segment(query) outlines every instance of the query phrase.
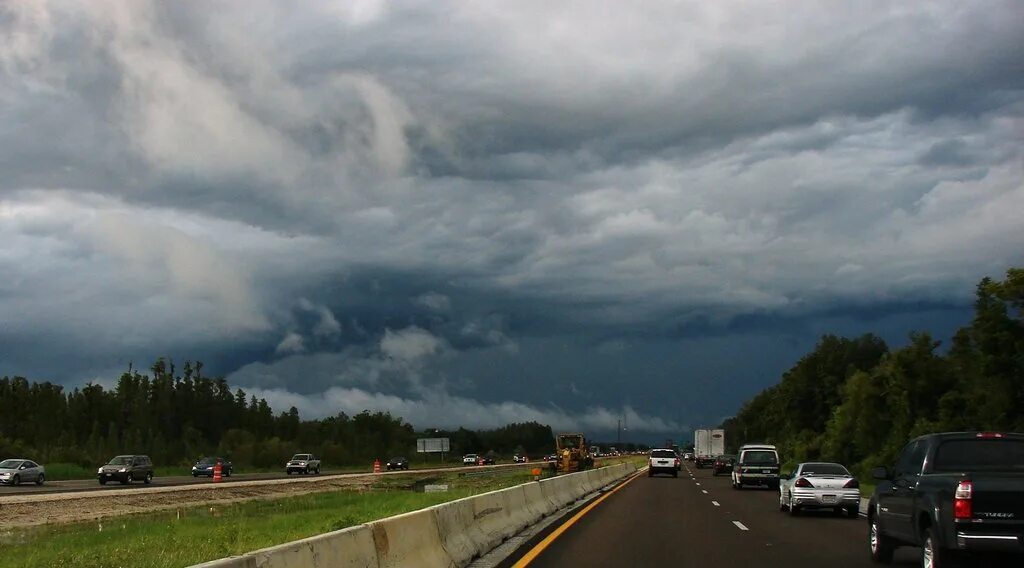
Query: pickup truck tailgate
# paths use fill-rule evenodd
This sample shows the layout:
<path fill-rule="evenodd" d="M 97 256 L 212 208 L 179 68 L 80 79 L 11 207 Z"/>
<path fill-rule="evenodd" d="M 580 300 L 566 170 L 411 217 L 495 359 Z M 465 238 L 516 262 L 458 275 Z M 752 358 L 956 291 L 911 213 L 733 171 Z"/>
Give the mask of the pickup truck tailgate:
<path fill-rule="evenodd" d="M 985 520 L 1020 521 L 1024 530 L 1024 474 L 1013 474 L 973 473 L 966 477 L 972 481 L 973 489 L 972 494 L 972 518 Z"/>

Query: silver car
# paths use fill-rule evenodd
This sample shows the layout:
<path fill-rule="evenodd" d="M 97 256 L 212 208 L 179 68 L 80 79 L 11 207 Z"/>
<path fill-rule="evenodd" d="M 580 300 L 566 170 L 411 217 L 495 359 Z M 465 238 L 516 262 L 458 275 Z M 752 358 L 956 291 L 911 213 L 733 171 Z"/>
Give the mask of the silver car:
<path fill-rule="evenodd" d="M 793 515 L 799 515 L 802 509 L 832 509 L 838 513 L 844 511 L 851 517 L 858 517 L 861 496 L 858 482 L 843 465 L 837 463 L 821 462 L 805 462 L 798 465 L 791 475 L 781 480 L 779 490 L 779 511 L 788 511 Z"/>
<path fill-rule="evenodd" d="M 19 485 L 22 483 L 35 483 L 41 486 L 45 480 L 45 468 L 31 460 L 20 458 L 16 459 L 7 459 L 0 462 L 0 484 Z"/>

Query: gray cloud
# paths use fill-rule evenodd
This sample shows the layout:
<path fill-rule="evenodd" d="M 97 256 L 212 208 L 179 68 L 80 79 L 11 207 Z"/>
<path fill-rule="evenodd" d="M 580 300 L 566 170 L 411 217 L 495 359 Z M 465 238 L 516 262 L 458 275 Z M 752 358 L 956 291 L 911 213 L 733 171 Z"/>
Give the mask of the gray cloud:
<path fill-rule="evenodd" d="M 592 408 L 624 408 L 621 398 L 570 365 L 533 369 L 526 358 L 619 356 L 623 375 L 634 365 L 651 378 L 635 382 L 649 393 L 684 387 L 642 365 L 644 345 L 765 321 L 809 331 L 838 311 L 902 305 L 964 305 L 976 280 L 1024 261 L 1018 211 L 1024 210 L 1024 31 L 1016 3 L 828 3 L 785 10 L 747 2 L 681 2 L 624 14 L 621 4 L 524 2 L 514 8 L 458 3 L 394 4 L 373 1 L 291 7 L 268 1 L 227 3 L 215 13 L 185 3 L 30 1 L 0 6 L 0 97 L 4 127 L 0 129 L 0 264 L 0 343 L 6 372 L 46 372 L 72 383 L 121 366 L 124 359 L 186 351 L 216 360 L 238 383 L 289 397 L 335 390 L 419 412 L 423 384 L 497 405 L 520 400 L 507 378 L 528 367 L 555 392 L 586 399 Z M 689 424 L 650 396 L 636 412 L 679 425 Z M 67 354 L 67 366 L 53 364 L 50 346 Z M 766 381 L 753 361 L 743 376 Z M 755 388 L 751 381 L 721 412 Z"/>

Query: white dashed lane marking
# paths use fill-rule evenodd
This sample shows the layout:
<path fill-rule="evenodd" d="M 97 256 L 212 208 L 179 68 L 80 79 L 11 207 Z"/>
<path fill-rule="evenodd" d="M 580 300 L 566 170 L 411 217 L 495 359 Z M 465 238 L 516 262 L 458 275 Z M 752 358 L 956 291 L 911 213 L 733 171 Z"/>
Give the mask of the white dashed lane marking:
<path fill-rule="evenodd" d="M 708 491 L 706 490 L 702 490 L 702 493 L 707 494 L 708 494 Z"/>
<path fill-rule="evenodd" d="M 720 504 L 716 501 L 712 501 L 713 505 L 717 507 L 720 507 Z"/>
<path fill-rule="evenodd" d="M 749 530 L 744 524 L 739 521 L 732 521 L 734 525 L 742 531 L 747 531 Z"/>

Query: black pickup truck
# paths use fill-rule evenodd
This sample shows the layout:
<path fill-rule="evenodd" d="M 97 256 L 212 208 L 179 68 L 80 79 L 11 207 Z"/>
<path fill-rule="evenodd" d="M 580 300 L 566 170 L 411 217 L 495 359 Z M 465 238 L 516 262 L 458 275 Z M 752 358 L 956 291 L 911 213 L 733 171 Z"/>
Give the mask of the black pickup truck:
<path fill-rule="evenodd" d="M 912 440 L 902 451 L 892 468 L 877 467 L 871 472 L 879 482 L 868 505 L 869 541 L 872 560 L 878 563 L 891 563 L 894 549 L 899 546 L 919 546 L 922 550 L 922 566 L 936 568 L 951 566 L 963 557 L 982 552 L 1001 552 L 1015 557 L 1013 565 L 1024 565 L 1024 433 L 958 432 L 925 435 Z"/>

